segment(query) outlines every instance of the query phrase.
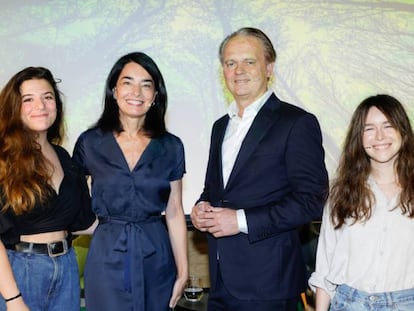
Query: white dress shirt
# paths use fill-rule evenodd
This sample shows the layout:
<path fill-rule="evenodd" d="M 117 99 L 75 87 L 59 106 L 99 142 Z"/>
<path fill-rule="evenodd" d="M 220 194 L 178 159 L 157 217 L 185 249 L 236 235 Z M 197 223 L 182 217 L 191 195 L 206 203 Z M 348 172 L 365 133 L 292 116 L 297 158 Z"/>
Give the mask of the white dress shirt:
<path fill-rule="evenodd" d="M 236 103 L 232 102 L 229 107 L 228 114 L 230 118 L 225 134 L 222 146 L 222 173 L 224 186 L 226 186 L 238 154 L 242 143 L 258 112 L 262 107 L 271 95 L 272 91 L 266 91 L 261 97 L 251 104 L 246 107 L 243 112 L 243 116 L 239 117 L 238 113 L 239 111 Z M 248 232 L 247 223 L 244 211 L 238 209 L 237 214 L 239 228 L 241 232 L 246 233 Z"/>
<path fill-rule="evenodd" d="M 368 183 L 374 195 L 376 201 L 373 207 L 371 218 L 365 223 L 360 222 L 350 225 L 351 222 L 347 222 L 339 230 L 334 230 L 330 217 L 330 206 L 325 207 L 317 250 L 316 270 L 308 281 L 311 288 L 319 287 L 327 291 L 333 297 L 336 286 L 343 284 L 370 293 L 388 292 L 414 288 L 414 220 L 405 215 L 402 215 L 399 207 L 392 210 L 398 203 L 399 197 L 398 195 L 389 201 L 373 179 L 369 178 Z"/>

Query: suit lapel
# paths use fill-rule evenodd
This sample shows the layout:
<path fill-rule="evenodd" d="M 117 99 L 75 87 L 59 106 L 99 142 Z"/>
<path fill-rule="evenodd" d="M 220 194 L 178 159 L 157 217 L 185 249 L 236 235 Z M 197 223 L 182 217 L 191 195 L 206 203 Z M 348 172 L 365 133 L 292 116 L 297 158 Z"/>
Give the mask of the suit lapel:
<path fill-rule="evenodd" d="M 212 137 L 212 142 L 214 142 L 214 146 L 215 150 L 213 150 L 213 154 L 217 155 L 217 169 L 219 173 L 219 175 L 220 189 L 224 189 L 223 177 L 222 156 L 222 145 L 227 127 L 229 122 L 229 116 L 227 115 L 218 121 L 215 133 L 214 132 L 214 137 Z"/>
<path fill-rule="evenodd" d="M 239 173 L 259 144 L 271 126 L 276 122 L 278 113 L 278 109 L 281 103 L 273 93 L 270 97 L 259 111 L 255 118 L 242 143 L 227 184 L 225 189 L 228 189 L 236 178 Z"/>

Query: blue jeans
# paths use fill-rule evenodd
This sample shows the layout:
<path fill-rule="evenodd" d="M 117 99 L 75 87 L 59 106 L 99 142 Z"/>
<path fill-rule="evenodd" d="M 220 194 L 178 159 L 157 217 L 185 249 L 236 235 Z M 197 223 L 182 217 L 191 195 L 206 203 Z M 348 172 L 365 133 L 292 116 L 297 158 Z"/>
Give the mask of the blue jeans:
<path fill-rule="evenodd" d="M 369 293 L 352 288 L 346 285 L 339 285 L 337 288 L 331 303 L 330 311 L 414 311 L 414 288 L 405 290 L 380 293 Z"/>
<path fill-rule="evenodd" d="M 7 250 L 9 260 L 19 289 L 25 302 L 31 311 L 80 311 L 80 290 L 78 268 L 74 250 L 71 248 L 65 255 L 54 257 L 49 257 L 48 255 L 30 254 Z M 0 311 L 6 311 L 6 306 L 4 300 L 0 298 Z"/>

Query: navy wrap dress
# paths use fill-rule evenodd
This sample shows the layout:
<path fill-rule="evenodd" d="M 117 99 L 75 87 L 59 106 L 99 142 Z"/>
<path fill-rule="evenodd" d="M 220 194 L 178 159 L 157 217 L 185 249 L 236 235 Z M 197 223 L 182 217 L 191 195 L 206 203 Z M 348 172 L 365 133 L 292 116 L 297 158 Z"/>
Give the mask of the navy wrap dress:
<path fill-rule="evenodd" d="M 99 224 L 93 235 L 85 267 L 85 289 L 86 307 L 88 311 L 122 310 L 147 311 L 155 311 L 170 310 L 168 304 L 176 277 L 176 268 L 166 227 L 162 220 L 161 214 L 166 208 L 170 192 L 170 182 L 181 179 L 185 171 L 184 147 L 179 138 L 169 133 L 159 138 L 152 138 L 133 170 L 129 169 L 127 162 L 113 134 L 103 132 L 99 129 L 91 129 L 81 134 L 76 143 L 73 155 L 74 160 L 84 169 L 85 175 L 92 176 L 92 207 L 99 219 Z"/>

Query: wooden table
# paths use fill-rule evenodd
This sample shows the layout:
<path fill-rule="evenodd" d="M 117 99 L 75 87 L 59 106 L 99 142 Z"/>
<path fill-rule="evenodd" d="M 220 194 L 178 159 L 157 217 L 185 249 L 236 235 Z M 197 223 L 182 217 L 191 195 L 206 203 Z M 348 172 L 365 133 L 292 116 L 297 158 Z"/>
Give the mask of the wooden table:
<path fill-rule="evenodd" d="M 183 297 L 180 299 L 175 308 L 174 311 L 207 311 L 207 310 L 208 293 L 204 292 L 204 294 L 200 302 L 190 302 L 188 301 Z"/>

